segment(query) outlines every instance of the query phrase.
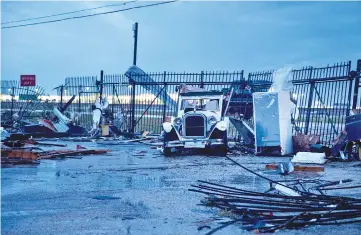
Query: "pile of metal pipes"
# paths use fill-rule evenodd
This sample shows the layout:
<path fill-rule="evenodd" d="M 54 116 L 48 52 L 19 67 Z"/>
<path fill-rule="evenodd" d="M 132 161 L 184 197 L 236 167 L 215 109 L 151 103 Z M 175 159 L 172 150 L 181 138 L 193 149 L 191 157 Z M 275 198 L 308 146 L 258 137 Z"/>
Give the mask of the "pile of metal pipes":
<path fill-rule="evenodd" d="M 297 229 L 313 225 L 337 225 L 351 223 L 361 222 L 361 199 L 326 195 L 319 195 L 310 193 L 306 193 L 299 196 L 290 196 L 278 194 L 255 192 L 208 182 L 204 181 L 198 181 L 199 185 L 192 185 L 193 188 L 188 190 L 208 195 L 202 202 L 203 205 L 218 208 L 230 214 L 235 219 L 208 233 L 211 234 L 219 229 L 234 223 L 241 223 L 244 229 L 251 230 L 255 230 L 261 233 L 267 233 L 274 232 L 281 229 Z"/>

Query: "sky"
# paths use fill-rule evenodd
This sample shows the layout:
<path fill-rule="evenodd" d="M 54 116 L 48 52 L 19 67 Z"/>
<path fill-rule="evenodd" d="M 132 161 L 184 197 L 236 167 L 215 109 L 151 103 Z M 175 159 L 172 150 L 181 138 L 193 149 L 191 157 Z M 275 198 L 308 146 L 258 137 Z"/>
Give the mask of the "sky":
<path fill-rule="evenodd" d="M 137 65 L 147 72 L 170 72 L 235 71 L 245 70 L 245 73 L 291 66 L 297 68 L 304 66 L 321 66 L 351 60 L 355 68 L 356 60 L 361 58 L 361 2 L 184 2 L 180 1 L 170 4 L 93 17 L 39 25 L 1 30 L 1 80 L 19 80 L 21 74 L 36 74 L 38 83 L 51 93 L 53 88 L 64 83 L 66 77 L 99 75 L 101 69 L 107 74 L 123 74 L 133 64 L 133 35 L 132 26 L 135 22 L 139 22 Z M 116 2 L 1 2 L 1 22 L 16 20 L 90 8 L 111 4 Z M 121 7 L 111 7 L 104 9 L 99 9 L 74 14 L 79 15 L 95 13 L 151 3 L 140 1 Z M 65 18 L 60 16 L 53 19 Z"/>

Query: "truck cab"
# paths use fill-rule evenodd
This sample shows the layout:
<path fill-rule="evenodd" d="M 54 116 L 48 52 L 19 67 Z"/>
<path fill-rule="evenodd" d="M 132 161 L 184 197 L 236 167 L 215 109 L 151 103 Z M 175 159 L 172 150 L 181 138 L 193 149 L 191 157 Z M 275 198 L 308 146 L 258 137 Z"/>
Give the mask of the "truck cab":
<path fill-rule="evenodd" d="M 224 116 L 225 108 L 224 93 L 219 91 L 202 91 L 198 92 L 194 92 L 180 93 L 177 106 L 177 112 L 175 116 L 171 118 L 170 122 L 163 122 L 164 138 L 163 151 L 165 155 L 170 155 L 178 150 L 185 149 L 215 149 L 220 153 L 225 154 L 227 150 L 227 131 L 229 124 L 228 118 Z"/>

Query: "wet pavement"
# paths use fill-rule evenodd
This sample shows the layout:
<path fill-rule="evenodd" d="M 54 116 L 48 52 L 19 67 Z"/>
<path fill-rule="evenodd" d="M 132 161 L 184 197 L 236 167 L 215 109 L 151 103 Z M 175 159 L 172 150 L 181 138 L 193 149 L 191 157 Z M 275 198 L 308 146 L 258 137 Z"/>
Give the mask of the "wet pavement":
<path fill-rule="evenodd" d="M 221 218 L 217 210 L 197 205 L 204 196 L 187 190 L 198 180 L 204 180 L 261 192 L 267 190 L 269 186 L 266 181 L 249 173 L 222 157 L 198 156 L 181 156 L 166 158 L 156 150 L 142 144 L 115 146 L 98 145 L 94 143 L 78 143 L 66 142 L 69 148 L 74 148 L 78 144 L 88 147 L 113 149 L 110 153 L 103 155 L 84 156 L 80 159 L 50 160 L 42 160 L 40 165 L 32 167 L 24 167 L 2 168 L 2 208 L 1 212 L 2 234 L 175 234 L 204 234 L 210 230 L 206 228 L 198 231 L 199 226 L 206 225 L 214 228 L 220 225 L 213 219 Z M 282 158 L 239 156 L 234 158 L 240 163 L 273 179 L 308 178 L 320 177 L 326 180 L 339 180 L 349 178 L 353 179 L 355 184 L 361 184 L 361 167 L 359 162 L 341 163 L 328 163 L 324 173 L 298 173 L 284 177 L 265 170 L 265 163 L 286 162 L 289 158 Z M 294 231 L 287 230 L 278 232 L 284 234 L 339 234 L 341 229 L 348 234 L 359 234 L 361 224 L 338 226 L 317 226 Z M 250 234 L 236 225 L 221 230 L 215 234 Z M 361 196 L 359 189 L 339 190 L 336 192 L 348 196 Z M 138 151 L 147 151 L 143 155 Z"/>

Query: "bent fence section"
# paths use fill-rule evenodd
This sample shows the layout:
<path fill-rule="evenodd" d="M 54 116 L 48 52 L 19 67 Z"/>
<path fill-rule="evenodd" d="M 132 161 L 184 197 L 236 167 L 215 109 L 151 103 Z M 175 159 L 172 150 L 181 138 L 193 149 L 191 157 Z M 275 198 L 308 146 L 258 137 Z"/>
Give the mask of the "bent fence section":
<path fill-rule="evenodd" d="M 105 74 L 101 72 L 99 76 L 70 77 L 65 79 L 65 84 L 57 88 L 57 94 L 61 97 L 61 102 L 57 105 L 61 106 L 74 95 L 74 100 L 67 111 L 71 113 L 77 113 L 79 118 L 78 122 L 86 127 L 90 127 L 92 120 L 92 111 L 91 107 L 100 96 L 108 98 L 110 111 L 115 115 L 114 124 L 118 126 L 119 116 L 123 121 L 122 130 L 133 132 L 150 131 L 156 134 L 161 132 L 163 122 L 166 118 L 175 114 L 174 105 L 167 104 L 168 98 L 160 96 L 165 94 L 177 102 L 176 87 L 181 84 L 193 85 L 210 90 L 219 90 L 230 87 L 234 83 L 245 81 L 252 86 L 253 91 L 268 91 L 273 81 L 273 70 L 249 73 L 246 79 L 242 71 L 226 72 L 175 73 L 170 72 L 150 73 L 146 74 L 154 81 L 138 82 L 142 79 L 130 79 L 122 74 Z M 361 105 L 360 78 L 351 75 L 351 61 L 320 67 L 306 67 L 292 70 L 293 98 L 297 100 L 298 114 L 296 124 L 304 134 L 313 134 L 320 135 L 322 143 L 329 146 L 336 137 L 344 128 L 345 119 L 352 109 L 360 111 Z M 44 95 L 45 91 L 40 87 L 36 87 L 23 91 L 19 85 L 3 81 L 1 90 L 2 100 L 1 105 L 2 111 L 7 110 L 14 113 L 22 107 L 28 109 L 27 117 L 39 111 L 47 110 L 45 103 L 54 105 L 52 101 L 32 102 L 39 103 L 30 109 L 27 101 L 19 101 L 19 95 L 25 92 Z M 355 70 L 361 71 L 361 60 L 358 60 Z M 229 133 L 234 136 L 238 134 L 232 128 Z M 9 96 L 7 100 L 3 96 Z"/>

